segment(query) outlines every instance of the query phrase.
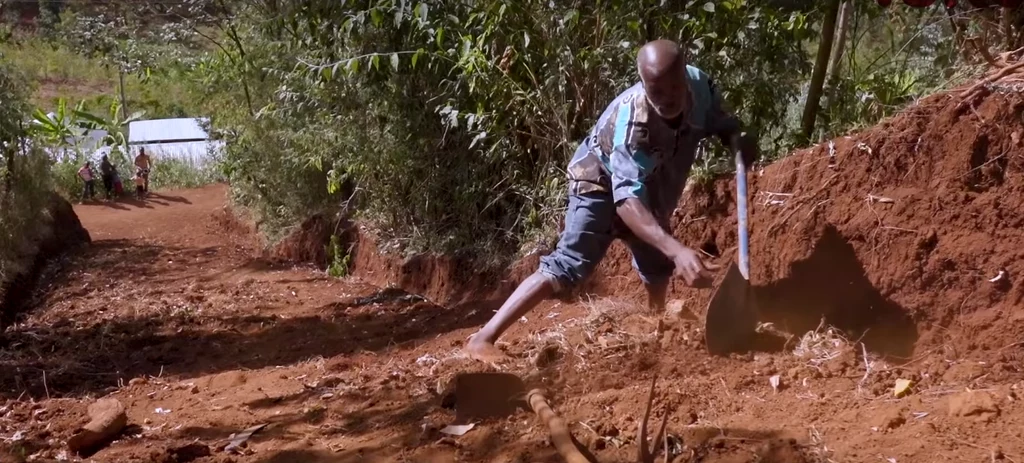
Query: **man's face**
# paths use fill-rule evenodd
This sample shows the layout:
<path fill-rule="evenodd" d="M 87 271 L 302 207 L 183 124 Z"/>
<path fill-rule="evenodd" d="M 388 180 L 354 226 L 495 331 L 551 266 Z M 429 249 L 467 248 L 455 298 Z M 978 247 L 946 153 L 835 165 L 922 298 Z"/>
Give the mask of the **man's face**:
<path fill-rule="evenodd" d="M 657 114 L 661 117 L 667 119 L 672 119 L 682 114 L 686 106 L 688 90 L 681 64 L 678 70 L 653 78 L 643 80 L 646 96 Z"/>

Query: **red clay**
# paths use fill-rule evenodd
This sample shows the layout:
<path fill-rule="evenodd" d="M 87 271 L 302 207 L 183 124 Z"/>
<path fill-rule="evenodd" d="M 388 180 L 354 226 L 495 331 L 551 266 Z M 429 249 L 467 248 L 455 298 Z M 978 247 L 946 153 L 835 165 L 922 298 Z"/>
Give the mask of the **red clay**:
<path fill-rule="evenodd" d="M 667 413 L 671 461 L 738 462 L 898 461 L 904 462 L 1024 461 L 1022 385 L 1021 247 L 1024 243 L 1021 97 L 994 94 L 959 112 L 945 96 L 934 96 L 878 127 L 836 141 L 833 157 L 827 144 L 799 152 L 753 175 L 753 274 L 766 321 L 794 337 L 766 342 L 755 352 L 720 359 L 707 356 L 698 320 L 712 291 L 674 288 L 684 310 L 659 340 L 655 321 L 642 312 L 638 282 L 622 246 L 616 245 L 589 289 L 598 294 L 580 302 L 550 301 L 507 332 L 504 345 L 529 387 L 544 387 L 577 439 L 602 462 L 635 461 L 637 432 L 652 374 L 660 373 L 653 423 Z M 476 277 L 455 259 L 420 258 L 409 263 L 378 253 L 365 233 L 356 243 L 355 277 L 332 279 L 311 267 L 284 268 L 259 257 L 259 242 L 224 215 L 225 187 L 215 186 L 197 190 L 161 193 L 145 208 L 114 209 L 96 205 L 75 208 L 95 242 L 52 283 L 42 305 L 9 332 L 9 344 L 0 356 L 0 459 L 31 455 L 56 459 L 73 430 L 87 421 L 86 407 L 101 395 L 115 397 L 127 407 L 129 431 L 91 458 L 95 461 L 304 462 L 559 461 L 543 429 L 527 412 L 481 422 L 462 437 L 445 437 L 438 430 L 456 420 L 449 393 L 456 373 L 486 369 L 458 354 L 465 338 L 489 318 L 510 283 L 490 274 Z M 722 182 L 688 193 L 676 219 L 676 233 L 687 242 L 732 258 L 736 227 L 729 184 Z M 263 422 L 271 425 L 252 437 L 242 456 L 220 451 L 229 435 Z M 892 387 L 899 378 L 914 381 L 908 394 L 895 398 Z M 425 297 L 379 288 L 389 281 Z M 517 278 L 533 266 L 520 264 Z"/>

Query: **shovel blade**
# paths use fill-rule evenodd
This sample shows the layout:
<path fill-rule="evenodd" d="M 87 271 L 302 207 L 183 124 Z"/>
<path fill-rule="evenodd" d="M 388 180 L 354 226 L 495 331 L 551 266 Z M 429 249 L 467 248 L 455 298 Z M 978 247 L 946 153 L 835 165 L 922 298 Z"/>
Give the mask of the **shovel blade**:
<path fill-rule="evenodd" d="M 756 337 L 758 317 L 756 303 L 750 283 L 742 274 L 736 264 L 732 263 L 728 269 L 725 277 L 712 298 L 706 311 L 705 328 L 706 346 L 712 355 L 723 355 L 742 350 L 752 344 Z"/>
<path fill-rule="evenodd" d="M 503 418 L 516 413 L 518 408 L 526 408 L 525 396 L 527 392 L 525 384 L 522 379 L 513 374 L 492 372 L 458 374 L 455 379 L 455 399 L 456 423 L 462 424 L 489 418 Z"/>

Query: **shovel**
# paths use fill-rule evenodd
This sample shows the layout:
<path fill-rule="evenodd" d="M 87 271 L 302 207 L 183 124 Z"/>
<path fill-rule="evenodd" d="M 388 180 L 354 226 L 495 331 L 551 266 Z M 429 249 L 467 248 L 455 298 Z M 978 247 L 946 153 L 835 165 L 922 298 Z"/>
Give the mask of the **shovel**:
<path fill-rule="evenodd" d="M 467 424 L 474 421 L 492 418 L 505 418 L 515 413 L 519 409 L 529 409 L 526 399 L 528 390 L 523 380 L 514 374 L 495 372 L 479 372 L 475 373 L 463 373 L 456 376 L 454 392 L 455 396 L 456 424 Z"/>
<path fill-rule="evenodd" d="M 735 155 L 736 169 L 738 232 L 738 262 L 731 263 L 722 282 L 711 299 L 706 312 L 705 327 L 705 340 L 709 353 L 716 355 L 723 355 L 740 350 L 750 345 L 755 336 L 758 318 L 756 302 L 749 279 L 748 219 L 746 173 L 746 167 L 741 153 L 737 151 Z"/>

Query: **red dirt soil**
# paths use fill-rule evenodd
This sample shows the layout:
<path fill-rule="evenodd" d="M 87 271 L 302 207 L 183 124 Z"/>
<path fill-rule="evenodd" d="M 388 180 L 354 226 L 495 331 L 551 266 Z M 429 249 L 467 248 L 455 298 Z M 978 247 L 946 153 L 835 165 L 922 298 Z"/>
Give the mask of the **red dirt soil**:
<path fill-rule="evenodd" d="M 548 302 L 510 329 L 500 345 L 516 359 L 508 369 L 553 393 L 550 401 L 578 439 L 600 462 L 636 462 L 636 435 L 652 377 L 659 374 L 652 427 L 667 413 L 667 445 L 673 462 L 907 462 L 1024 461 L 1024 408 L 1021 404 L 1024 311 L 1022 307 L 1024 172 L 1022 146 L 1024 98 L 994 93 L 971 108 L 955 110 L 956 101 L 940 94 L 865 132 L 793 154 L 753 175 L 752 268 L 764 319 L 792 339 L 769 338 L 749 353 L 722 358 L 707 355 L 699 322 L 712 291 L 672 288 L 678 315 L 666 317 L 670 328 L 659 337 L 656 317 L 644 313 L 639 284 L 621 244 L 614 246 L 583 298 Z M 558 462 L 544 428 L 528 411 L 483 420 L 462 437 L 446 437 L 438 431 L 456 420 L 449 387 L 456 374 L 489 369 L 459 355 L 466 337 L 488 319 L 512 283 L 534 267 L 535 255 L 503 282 L 493 276 L 473 278 L 455 259 L 423 257 L 407 263 L 377 252 L 366 234 L 357 242 L 353 276 L 335 280 L 310 266 L 285 267 L 260 258 L 260 244 L 225 212 L 225 187 L 161 193 L 145 203 L 75 207 L 95 243 L 48 283 L 42 303 L 7 334 L 0 370 L 0 461 L 72 459 L 63 443 L 87 420 L 86 407 L 100 397 L 117 398 L 127 409 L 129 427 L 118 440 L 90 457 L 90 461 L 303 462 Z M 690 190 L 675 217 L 675 233 L 686 242 L 727 259 L 734 255 L 735 225 L 730 181 Z M 265 422 L 240 455 L 220 451 L 231 434 Z M 914 381 L 907 395 L 895 397 L 892 388 L 900 378 Z"/>

